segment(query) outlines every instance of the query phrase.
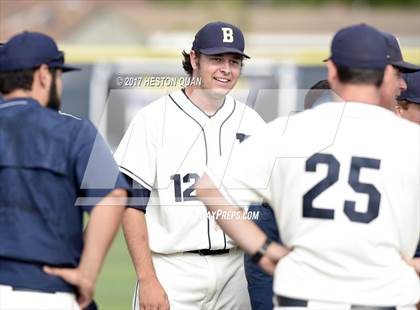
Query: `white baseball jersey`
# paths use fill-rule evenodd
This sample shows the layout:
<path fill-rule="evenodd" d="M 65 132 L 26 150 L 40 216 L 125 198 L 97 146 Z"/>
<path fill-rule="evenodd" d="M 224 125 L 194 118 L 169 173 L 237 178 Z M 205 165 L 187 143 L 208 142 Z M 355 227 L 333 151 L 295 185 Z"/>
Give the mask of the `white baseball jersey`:
<path fill-rule="evenodd" d="M 345 103 L 331 102 L 287 118 L 280 118 L 271 123 L 260 133 L 244 142 L 232 155 L 225 174 L 225 167 L 208 169 L 207 173 L 217 185 L 222 182 L 222 191 L 229 200 L 239 205 L 264 198 L 273 208 L 283 242 L 289 247 L 293 247 L 293 251 L 278 263 L 275 273 L 274 290 L 276 294 L 294 298 L 365 305 L 412 305 L 419 300 L 419 279 L 414 270 L 402 260 L 402 256 L 413 257 L 419 239 L 420 229 L 420 164 L 420 131 L 419 126 L 397 117 L 392 112 L 377 106 L 352 102 Z"/>
<path fill-rule="evenodd" d="M 194 186 L 206 167 L 221 156 L 228 156 L 241 139 L 254 133 L 265 124 L 259 115 L 252 109 L 228 96 L 223 105 L 211 118 L 189 100 L 184 91 L 180 90 L 161 98 L 140 110 L 130 125 L 114 155 L 121 171 L 151 191 L 146 216 L 151 251 L 158 253 L 174 253 L 202 249 L 227 249 L 235 246 L 208 215 L 205 206 L 196 198 Z"/>

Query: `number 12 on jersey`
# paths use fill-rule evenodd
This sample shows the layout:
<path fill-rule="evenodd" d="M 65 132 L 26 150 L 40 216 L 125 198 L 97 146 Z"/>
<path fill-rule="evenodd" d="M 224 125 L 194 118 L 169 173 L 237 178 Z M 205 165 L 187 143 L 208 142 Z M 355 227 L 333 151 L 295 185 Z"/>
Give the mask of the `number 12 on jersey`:
<path fill-rule="evenodd" d="M 369 195 L 367 211 L 363 212 L 356 211 L 355 202 L 348 200 L 344 200 L 344 212 L 349 219 L 354 222 L 365 223 L 369 223 L 378 217 L 381 198 L 381 194 L 373 184 L 363 183 L 359 182 L 360 170 L 363 168 L 379 170 L 380 166 L 380 160 L 376 159 L 352 156 L 348 182 L 355 192 Z M 334 219 L 335 209 L 317 208 L 313 206 L 313 200 L 338 181 L 340 172 L 340 162 L 331 154 L 327 154 L 317 153 L 310 157 L 306 162 L 305 171 L 310 172 L 316 172 L 318 164 L 324 164 L 328 166 L 327 176 L 308 191 L 303 197 L 303 217 L 309 218 Z"/>
<path fill-rule="evenodd" d="M 174 181 L 174 189 L 175 201 L 177 202 L 188 201 L 197 200 L 197 196 L 196 195 L 192 195 L 192 193 L 195 189 L 195 185 L 199 178 L 199 175 L 195 173 L 189 173 L 184 175 L 182 179 L 182 183 L 188 183 L 191 181 L 189 180 L 194 180 L 193 184 L 187 188 L 182 192 L 181 185 L 181 175 L 179 174 L 175 174 L 170 176 L 170 179 Z"/>

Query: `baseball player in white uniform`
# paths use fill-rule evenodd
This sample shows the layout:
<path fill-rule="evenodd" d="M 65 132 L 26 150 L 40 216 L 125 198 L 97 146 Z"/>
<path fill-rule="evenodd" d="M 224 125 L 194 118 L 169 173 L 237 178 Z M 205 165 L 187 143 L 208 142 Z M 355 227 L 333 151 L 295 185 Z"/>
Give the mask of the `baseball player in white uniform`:
<path fill-rule="evenodd" d="M 211 164 L 222 156 L 227 158 L 235 147 L 246 137 L 253 134 L 265 124 L 259 115 L 249 107 L 227 95 L 239 79 L 243 58 L 249 58 L 244 52 L 244 39 L 239 27 L 223 22 L 215 22 L 206 25 L 197 32 L 190 54 L 184 53 L 184 69 L 194 78 L 200 78 L 203 82 L 198 86 L 192 85 L 164 96 L 140 110 L 127 130 L 115 154 L 120 170 L 143 188 L 144 197 L 151 196 L 146 206 L 133 206 L 127 210 L 124 219 L 124 232 L 138 277 L 133 308 L 138 309 L 192 309 L 250 309 L 243 267 L 243 253 L 225 234 L 207 214 L 206 207 L 196 198 L 195 185 L 206 166 Z"/>
<path fill-rule="evenodd" d="M 379 87 L 383 79 L 389 79 L 393 71 L 386 58 L 386 44 L 380 32 L 369 26 L 362 24 L 341 29 L 334 37 L 328 62 L 328 80 L 333 90 L 342 98 L 344 102 L 330 102 L 287 118 L 280 118 L 270 124 L 260 133 L 250 138 L 234 151 L 226 169 L 222 166 L 209 167 L 197 186 L 197 194 L 210 210 L 230 212 L 251 201 L 265 199 L 273 208 L 283 242 L 291 251 L 272 242 L 250 221 L 218 219 L 218 224 L 243 248 L 268 271 L 274 272 L 274 292 L 276 296 L 277 309 L 413 309 L 419 298 L 419 279 L 414 269 L 402 259 L 413 257 L 420 235 L 419 183 L 420 167 L 419 141 L 420 135 L 417 125 L 398 118 L 389 108 L 381 105 Z"/>

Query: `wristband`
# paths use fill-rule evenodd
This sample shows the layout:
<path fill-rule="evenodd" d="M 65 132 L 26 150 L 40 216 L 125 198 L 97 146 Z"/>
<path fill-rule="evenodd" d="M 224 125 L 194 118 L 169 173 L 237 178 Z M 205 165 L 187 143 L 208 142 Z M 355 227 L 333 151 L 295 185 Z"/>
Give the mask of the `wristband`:
<path fill-rule="evenodd" d="M 258 263 L 261 259 L 266 253 L 269 246 L 272 242 L 272 240 L 267 237 L 264 243 L 258 250 L 255 254 L 251 256 L 251 260 L 255 263 Z"/>

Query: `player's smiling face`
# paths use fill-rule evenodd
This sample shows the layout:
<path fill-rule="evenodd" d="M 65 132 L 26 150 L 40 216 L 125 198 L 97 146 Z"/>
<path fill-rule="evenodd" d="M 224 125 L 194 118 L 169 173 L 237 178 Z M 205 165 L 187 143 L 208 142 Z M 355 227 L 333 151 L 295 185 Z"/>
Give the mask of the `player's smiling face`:
<path fill-rule="evenodd" d="M 227 53 L 229 54 L 209 55 L 205 55 L 201 54 L 199 61 L 193 63 L 193 70 L 194 68 L 193 76 L 197 77 L 202 79 L 201 88 L 212 91 L 208 92 L 217 97 L 224 96 L 235 86 L 241 73 L 242 63 L 242 58 L 239 54 Z"/>

